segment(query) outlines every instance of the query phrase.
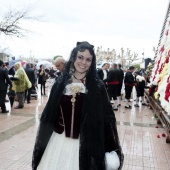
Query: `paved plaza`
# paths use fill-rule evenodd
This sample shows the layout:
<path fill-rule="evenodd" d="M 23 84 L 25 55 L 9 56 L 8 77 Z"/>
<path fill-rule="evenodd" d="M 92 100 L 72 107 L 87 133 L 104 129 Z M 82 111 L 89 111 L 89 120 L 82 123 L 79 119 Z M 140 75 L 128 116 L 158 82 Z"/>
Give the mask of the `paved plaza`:
<path fill-rule="evenodd" d="M 125 109 L 124 107 L 125 103 L 123 98 L 121 103 L 122 105 L 117 112 L 115 111 L 117 122 L 118 131 L 121 143 L 125 157 L 124 163 L 123 170 L 170 170 L 170 144 L 166 144 L 166 138 L 161 135 L 166 133 L 162 126 L 156 124 L 156 119 L 153 111 L 146 106 L 140 105 L 139 109 L 134 107 L 134 100 L 131 101 L 132 109 Z M 43 109 L 49 97 L 47 96 L 41 96 L 38 90 L 38 98 L 36 101 L 33 97 L 30 104 L 25 103 L 24 108 L 22 109 L 13 109 L 17 104 L 16 100 L 12 109 L 10 109 L 9 103 L 5 103 L 10 110 L 10 114 L 0 114 L 0 170 L 31 170 L 31 165 L 32 153 L 34 145 L 35 139 L 40 117 Z M 48 95 L 50 91 L 52 82 L 48 82 L 47 86 Z"/>

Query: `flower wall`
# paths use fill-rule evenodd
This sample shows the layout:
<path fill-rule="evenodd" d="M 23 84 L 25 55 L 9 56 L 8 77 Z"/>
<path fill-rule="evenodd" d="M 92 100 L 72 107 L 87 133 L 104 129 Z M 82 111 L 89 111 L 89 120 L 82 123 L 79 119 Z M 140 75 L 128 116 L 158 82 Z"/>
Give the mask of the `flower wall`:
<path fill-rule="evenodd" d="M 151 77 L 151 85 L 156 85 L 156 91 L 154 94 L 155 99 L 159 100 L 161 105 L 167 113 L 169 116 L 170 114 L 170 17 L 168 16 L 164 31 L 159 45 L 158 48 L 157 54 L 155 58 L 155 62 L 152 70 Z"/>

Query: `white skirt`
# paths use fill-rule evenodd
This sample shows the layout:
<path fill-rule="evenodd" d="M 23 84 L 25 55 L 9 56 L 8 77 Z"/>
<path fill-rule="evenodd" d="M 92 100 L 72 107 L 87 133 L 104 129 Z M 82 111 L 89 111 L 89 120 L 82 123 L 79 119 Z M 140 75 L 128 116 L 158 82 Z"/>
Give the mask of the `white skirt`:
<path fill-rule="evenodd" d="M 58 134 L 54 132 L 53 133 L 48 143 L 44 153 L 39 164 L 37 168 L 37 170 L 79 170 L 79 139 L 76 139 L 65 137 L 65 132 L 61 133 L 63 134 Z"/>

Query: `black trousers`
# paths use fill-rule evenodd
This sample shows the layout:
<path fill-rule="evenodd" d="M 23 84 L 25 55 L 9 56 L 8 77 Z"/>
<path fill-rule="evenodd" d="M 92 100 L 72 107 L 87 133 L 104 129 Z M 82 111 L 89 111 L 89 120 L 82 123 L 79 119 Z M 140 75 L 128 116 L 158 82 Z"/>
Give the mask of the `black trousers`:
<path fill-rule="evenodd" d="M 6 111 L 5 100 L 6 94 L 6 90 L 0 90 L 0 106 L 2 111 Z"/>
<path fill-rule="evenodd" d="M 32 88 L 25 90 L 25 101 L 27 98 L 27 102 L 30 101 L 31 97 L 31 92 Z"/>
<path fill-rule="evenodd" d="M 125 85 L 125 98 L 129 100 L 131 98 L 131 94 L 132 92 L 133 86 L 131 86 Z"/>
<path fill-rule="evenodd" d="M 114 100 L 117 100 L 118 92 L 118 85 L 116 84 L 109 84 L 108 86 L 108 90 L 110 101 L 112 98 L 112 96 Z"/>
<path fill-rule="evenodd" d="M 137 95 L 137 97 L 144 96 L 144 88 L 139 86 L 135 86 Z"/>
<path fill-rule="evenodd" d="M 46 81 L 43 81 L 41 84 L 41 94 L 43 94 L 42 90 L 43 92 L 44 90 L 44 96 L 45 94 L 45 85 Z"/>
<path fill-rule="evenodd" d="M 118 84 L 118 89 L 117 96 L 121 96 L 122 83 Z"/>

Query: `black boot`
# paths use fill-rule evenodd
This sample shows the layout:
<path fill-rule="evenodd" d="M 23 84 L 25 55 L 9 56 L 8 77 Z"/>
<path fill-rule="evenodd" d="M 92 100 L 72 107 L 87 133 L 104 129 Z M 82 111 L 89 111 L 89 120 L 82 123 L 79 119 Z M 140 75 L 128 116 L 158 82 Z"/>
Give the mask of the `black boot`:
<path fill-rule="evenodd" d="M 0 107 L 1 107 L 2 113 L 9 113 L 9 110 L 6 110 L 5 102 L 3 103 L 2 103 Z"/>
<path fill-rule="evenodd" d="M 2 110 L 2 113 L 9 113 L 9 110 Z"/>

